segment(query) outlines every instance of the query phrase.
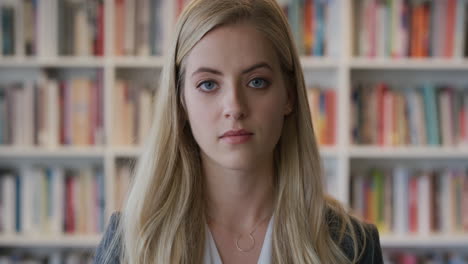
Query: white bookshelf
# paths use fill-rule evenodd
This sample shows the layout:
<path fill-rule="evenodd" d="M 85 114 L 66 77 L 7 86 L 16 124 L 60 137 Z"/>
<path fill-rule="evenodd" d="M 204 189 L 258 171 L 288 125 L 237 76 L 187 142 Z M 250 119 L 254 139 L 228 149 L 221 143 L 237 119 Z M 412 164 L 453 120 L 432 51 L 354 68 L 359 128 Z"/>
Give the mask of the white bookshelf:
<path fill-rule="evenodd" d="M 398 60 L 353 58 L 351 51 L 353 33 L 351 11 L 351 1 L 340 0 L 340 35 L 338 56 L 328 58 L 300 57 L 306 81 L 336 88 L 337 94 L 336 146 L 320 147 L 320 155 L 334 166 L 337 198 L 348 207 L 349 201 L 350 169 L 357 158 L 371 163 L 375 160 L 409 159 L 446 161 L 454 159 L 462 162 L 468 160 L 468 147 L 451 148 L 443 147 L 409 147 L 387 148 L 357 146 L 351 145 L 349 115 L 351 82 L 354 77 L 373 79 L 392 71 L 404 73 L 411 69 L 410 79 L 421 79 L 435 73 L 456 72 L 456 81 L 468 83 L 468 78 L 463 78 L 468 72 L 468 60 L 414 59 L 402 59 Z M 105 43 L 104 56 L 100 58 L 57 57 L 49 58 L 0 57 L 0 83 L 3 79 L 2 71 L 15 71 L 20 72 L 31 69 L 56 68 L 73 72 L 79 69 L 103 69 L 104 77 L 104 113 L 106 145 L 93 147 L 58 147 L 54 148 L 14 147 L 0 146 L 0 162 L 13 162 L 20 165 L 24 160 L 30 162 L 37 159 L 54 162 L 58 158 L 73 163 L 76 158 L 97 159 L 104 167 L 106 192 L 106 219 L 108 220 L 114 209 L 114 192 L 116 165 L 119 159 L 137 158 L 142 151 L 141 147 L 131 146 L 115 146 L 111 144 L 113 115 L 112 106 L 113 88 L 117 77 L 132 71 L 150 71 L 158 74 L 164 62 L 164 57 L 120 57 L 114 56 L 112 44 L 114 37 L 114 0 L 105 0 Z M 77 236 L 71 235 L 54 237 L 10 235 L 0 235 L 0 247 L 96 247 L 100 239 L 100 235 L 86 236 Z M 409 234 L 404 236 L 388 235 L 381 235 L 381 243 L 384 248 L 406 247 L 411 248 L 445 248 L 466 246 L 468 242 L 468 235 L 444 235 L 422 236 Z"/>
<path fill-rule="evenodd" d="M 402 249 L 413 248 L 422 249 L 427 248 L 460 249 L 465 249 L 468 242 L 468 235 L 461 235 L 457 234 L 449 235 L 439 235 L 385 235 L 380 236 L 381 245 L 386 248 L 395 248 Z"/>
<path fill-rule="evenodd" d="M 468 147 L 386 147 L 388 148 L 380 147 L 367 147 L 355 146 L 350 148 L 350 156 L 353 158 L 365 158 L 369 159 L 390 158 L 412 158 L 451 159 L 468 159 Z"/>
<path fill-rule="evenodd" d="M 39 235 L 30 235 L 26 236 L 14 235 L 4 235 L 0 237 L 0 247 L 38 247 L 36 246 L 51 248 L 93 248 L 97 246 L 101 238 L 101 235 L 73 235 L 51 236 Z"/>
<path fill-rule="evenodd" d="M 398 59 L 376 58 L 377 59 L 358 58 L 354 58 L 351 60 L 350 67 L 352 69 L 373 69 L 386 70 L 390 69 L 403 70 L 401 69 L 410 70 L 468 70 L 468 60 L 464 59 L 444 59 L 438 58 L 410 59 L 404 58 Z"/>

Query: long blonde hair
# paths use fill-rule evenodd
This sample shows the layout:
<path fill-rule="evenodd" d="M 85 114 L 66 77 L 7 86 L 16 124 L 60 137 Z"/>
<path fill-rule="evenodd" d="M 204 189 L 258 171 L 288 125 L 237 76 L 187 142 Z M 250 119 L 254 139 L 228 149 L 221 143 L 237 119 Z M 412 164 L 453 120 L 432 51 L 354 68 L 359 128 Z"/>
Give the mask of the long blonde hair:
<path fill-rule="evenodd" d="M 351 218 L 337 202 L 326 196 L 323 189 L 321 162 L 311 120 L 302 70 L 285 16 L 275 0 L 192 0 L 184 10 L 177 23 L 175 35 L 163 68 L 154 109 L 154 117 L 150 133 L 145 145 L 144 153 L 139 157 L 134 173 L 134 179 L 123 210 L 118 231 L 122 240 L 113 240 L 121 246 L 121 263 L 201 263 L 203 259 L 205 234 L 205 209 L 199 149 L 191 133 L 184 108 L 181 91 L 184 77 L 184 61 L 191 50 L 203 36 L 216 27 L 246 21 L 263 33 L 275 48 L 293 103 L 293 112 L 286 116 L 280 139 L 275 150 L 275 197 L 272 263 L 355 263 L 362 253 L 359 249 L 366 240 L 357 235 L 356 227 L 363 230 L 361 224 L 353 224 Z M 351 238 L 353 253 L 351 259 L 340 247 L 345 237 Z"/>

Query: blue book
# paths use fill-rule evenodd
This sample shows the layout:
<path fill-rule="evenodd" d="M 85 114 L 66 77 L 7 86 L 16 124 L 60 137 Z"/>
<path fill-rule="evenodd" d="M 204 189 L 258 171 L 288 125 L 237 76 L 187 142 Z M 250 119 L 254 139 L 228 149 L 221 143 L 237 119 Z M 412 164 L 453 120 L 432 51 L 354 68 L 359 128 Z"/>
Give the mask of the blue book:
<path fill-rule="evenodd" d="M 54 196 L 52 184 L 53 182 L 53 178 L 58 176 L 54 176 L 52 168 L 46 168 L 45 171 L 46 175 L 47 197 L 47 205 L 48 203 L 47 210 L 47 215 L 49 218 L 50 219 L 53 215 L 53 208 L 57 205 L 54 203 L 53 196 Z"/>
<path fill-rule="evenodd" d="M 1 12 L 0 16 L 2 20 L 1 23 L 2 27 L 3 41 L 3 51 L 2 49 L 3 55 L 14 55 L 14 46 L 15 48 L 14 39 L 14 27 L 15 29 L 14 21 L 14 8 L 9 6 L 3 6 L 5 7 L 1 7 Z"/>
<path fill-rule="evenodd" d="M 21 185 L 22 187 L 21 181 L 21 177 L 20 175 L 16 175 L 16 182 L 15 180 L 16 186 L 16 194 L 15 201 L 16 205 L 15 208 L 16 214 L 15 212 L 16 220 L 16 230 L 17 232 L 21 232 L 21 202 L 22 204 L 21 198 L 22 194 L 21 193 Z"/>
<path fill-rule="evenodd" d="M 425 117 L 426 123 L 427 137 L 429 145 L 439 145 L 440 143 L 439 122 L 437 106 L 435 86 L 431 84 L 427 83 L 423 85 L 422 91 L 424 100 Z"/>
<path fill-rule="evenodd" d="M 323 47 L 325 26 L 324 15 L 324 9 L 325 5 L 326 4 L 321 1 L 314 1 L 315 11 L 316 33 L 312 54 L 316 56 L 322 56 L 323 54 Z"/>
<path fill-rule="evenodd" d="M 293 36 L 296 47 L 299 54 L 302 54 L 303 50 L 302 51 L 303 42 L 301 41 L 303 32 L 302 31 L 302 22 L 300 14 L 301 12 L 301 5 L 303 1 L 304 0 L 293 0 L 289 2 L 288 11 L 288 18 Z"/>

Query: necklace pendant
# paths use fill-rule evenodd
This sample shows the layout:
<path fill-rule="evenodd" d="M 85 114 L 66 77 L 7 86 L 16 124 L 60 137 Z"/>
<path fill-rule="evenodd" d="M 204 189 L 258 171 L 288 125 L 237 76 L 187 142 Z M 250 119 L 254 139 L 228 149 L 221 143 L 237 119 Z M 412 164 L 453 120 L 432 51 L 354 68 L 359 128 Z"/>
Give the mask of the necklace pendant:
<path fill-rule="evenodd" d="M 246 249 L 242 249 L 239 245 L 239 241 L 242 237 L 242 235 L 240 235 L 236 242 L 237 249 L 241 252 L 248 252 L 252 250 L 255 246 L 255 240 L 253 236 L 251 235 L 253 234 L 249 234 L 250 239 L 252 242 L 252 243 L 251 247 L 250 247 Z"/>

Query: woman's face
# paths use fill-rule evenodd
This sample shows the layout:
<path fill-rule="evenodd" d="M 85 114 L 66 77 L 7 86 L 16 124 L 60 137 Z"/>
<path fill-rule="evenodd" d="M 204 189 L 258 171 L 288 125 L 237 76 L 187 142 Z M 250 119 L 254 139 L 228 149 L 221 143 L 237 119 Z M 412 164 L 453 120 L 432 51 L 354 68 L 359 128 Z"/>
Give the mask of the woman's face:
<path fill-rule="evenodd" d="M 272 160 L 274 148 L 280 137 L 285 115 L 289 113 L 291 109 L 285 84 L 280 68 L 279 62 L 273 48 L 267 39 L 257 30 L 253 26 L 246 23 L 219 27 L 211 31 L 200 40 L 192 50 L 186 60 L 185 76 L 183 94 L 189 121 L 193 135 L 200 148 L 203 160 L 225 168 L 245 170 L 252 169 Z"/>

